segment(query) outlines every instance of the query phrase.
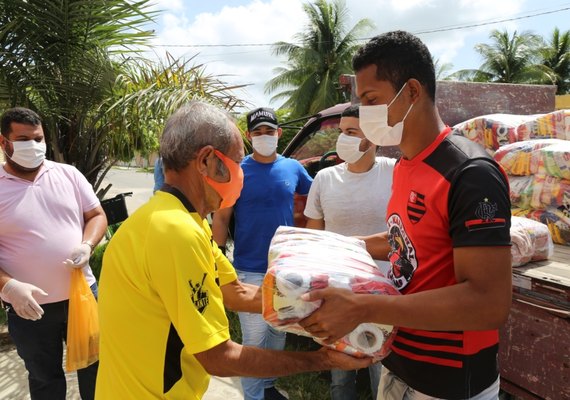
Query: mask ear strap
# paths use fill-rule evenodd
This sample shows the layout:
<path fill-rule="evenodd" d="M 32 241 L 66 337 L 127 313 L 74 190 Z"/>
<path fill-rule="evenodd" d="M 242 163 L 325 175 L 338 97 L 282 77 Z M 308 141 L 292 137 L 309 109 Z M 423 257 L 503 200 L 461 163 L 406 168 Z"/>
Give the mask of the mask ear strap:
<path fill-rule="evenodd" d="M 404 84 L 392 100 L 387 106 L 389 108 L 392 104 L 399 96 L 405 87 L 406 87 L 407 83 L 406 81 Z"/>

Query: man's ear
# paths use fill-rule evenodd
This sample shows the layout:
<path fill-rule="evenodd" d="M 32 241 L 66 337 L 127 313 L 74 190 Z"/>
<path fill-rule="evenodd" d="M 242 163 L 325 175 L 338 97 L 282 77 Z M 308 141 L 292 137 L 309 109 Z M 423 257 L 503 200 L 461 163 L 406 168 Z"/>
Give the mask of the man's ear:
<path fill-rule="evenodd" d="M 283 128 L 279 127 L 277 129 L 277 136 L 279 139 L 282 135 L 282 129 Z"/>
<path fill-rule="evenodd" d="M 203 147 L 199 150 L 196 155 L 196 160 L 198 172 L 205 176 L 209 174 L 207 172 L 208 166 L 208 160 L 214 156 L 214 146 L 208 145 Z"/>
<path fill-rule="evenodd" d="M 410 98 L 411 103 L 416 103 L 421 96 L 423 95 L 424 89 L 421 83 L 417 80 L 413 78 L 412 78 L 408 80 L 407 90 L 409 94 Z"/>

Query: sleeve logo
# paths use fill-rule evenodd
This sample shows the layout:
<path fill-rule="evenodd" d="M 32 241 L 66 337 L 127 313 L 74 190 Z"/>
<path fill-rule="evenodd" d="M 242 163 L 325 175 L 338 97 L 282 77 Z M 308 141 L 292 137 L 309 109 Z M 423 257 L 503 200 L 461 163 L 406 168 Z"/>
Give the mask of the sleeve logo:
<path fill-rule="evenodd" d="M 191 279 L 188 282 L 191 289 L 191 299 L 195 306 L 198 311 L 203 314 L 205 310 L 209 303 L 209 298 L 208 293 L 203 287 L 205 279 L 208 274 L 204 273 L 201 282 L 198 282 L 194 285 Z"/>
<path fill-rule="evenodd" d="M 469 231 L 474 231 L 478 230 L 487 229 L 500 228 L 505 226 L 506 222 L 506 218 L 496 218 L 495 215 L 498 209 L 497 203 L 491 203 L 487 197 L 481 203 L 480 201 L 475 211 L 475 215 L 478 219 L 466 220 L 465 225 Z"/>

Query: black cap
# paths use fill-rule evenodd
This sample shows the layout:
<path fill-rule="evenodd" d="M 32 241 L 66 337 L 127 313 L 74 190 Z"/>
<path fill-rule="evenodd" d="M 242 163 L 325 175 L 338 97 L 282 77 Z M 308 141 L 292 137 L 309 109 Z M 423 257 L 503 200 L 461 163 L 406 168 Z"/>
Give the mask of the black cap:
<path fill-rule="evenodd" d="M 268 126 L 274 129 L 278 129 L 278 124 L 277 117 L 274 110 L 270 108 L 265 108 L 261 107 L 263 108 L 258 108 L 249 112 L 246 117 L 247 123 L 247 127 L 250 132 L 254 130 L 258 127 L 263 125 Z"/>

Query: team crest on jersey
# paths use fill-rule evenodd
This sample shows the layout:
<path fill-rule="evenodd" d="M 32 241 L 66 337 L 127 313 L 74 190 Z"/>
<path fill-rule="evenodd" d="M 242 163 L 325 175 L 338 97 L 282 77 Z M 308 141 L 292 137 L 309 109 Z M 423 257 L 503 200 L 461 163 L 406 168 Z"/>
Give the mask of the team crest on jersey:
<path fill-rule="evenodd" d="M 389 259 L 391 266 L 387 277 L 392 280 L 396 287 L 400 290 L 406 287 L 410 281 L 417 267 L 417 261 L 416 252 L 413 244 L 406 234 L 401 218 L 398 214 L 393 214 L 387 219 L 388 231 L 388 239 L 391 249 L 389 255 Z"/>
<path fill-rule="evenodd" d="M 209 303 L 209 296 L 207 291 L 203 287 L 205 279 L 208 274 L 204 273 L 201 282 L 198 282 L 194 285 L 191 279 L 188 282 L 190 286 L 191 290 L 192 301 L 199 312 L 203 314 L 205 310 Z"/>
<path fill-rule="evenodd" d="M 496 213 L 498 210 L 497 204 L 492 202 L 487 198 L 478 203 L 474 213 L 476 217 L 475 219 L 468 220 L 464 223 L 469 232 L 478 230 L 487 229 L 500 228 L 505 226 L 506 222 L 506 218 L 496 218 Z"/>
<path fill-rule="evenodd" d="M 410 221 L 414 224 L 420 221 L 420 219 L 424 216 L 426 211 L 425 200 L 425 195 L 418 193 L 415 191 L 411 191 L 408 198 L 407 209 L 407 214 Z"/>

